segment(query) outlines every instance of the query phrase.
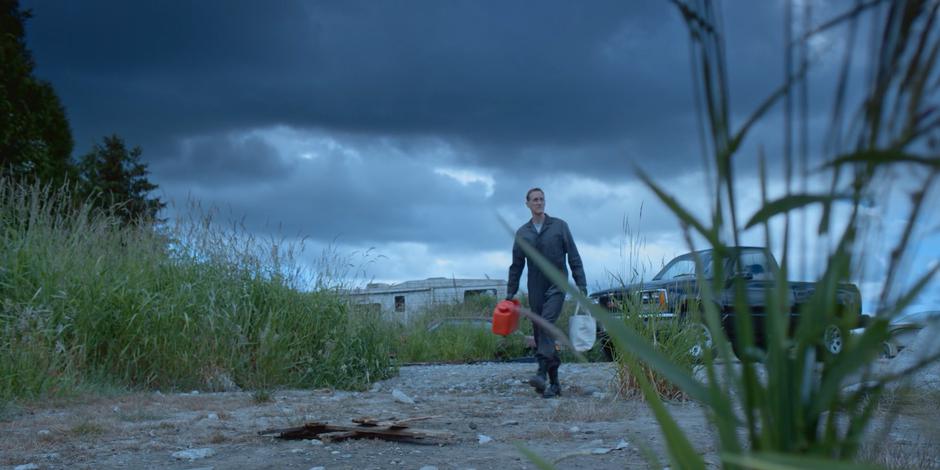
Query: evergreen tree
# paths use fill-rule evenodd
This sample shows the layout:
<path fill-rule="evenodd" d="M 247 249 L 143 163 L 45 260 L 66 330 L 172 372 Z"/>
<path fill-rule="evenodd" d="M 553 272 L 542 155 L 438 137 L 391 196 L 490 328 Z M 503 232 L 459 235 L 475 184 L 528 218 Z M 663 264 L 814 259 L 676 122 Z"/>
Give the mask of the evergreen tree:
<path fill-rule="evenodd" d="M 46 181 L 60 181 L 73 175 L 74 169 L 70 159 L 74 144 L 64 108 L 50 84 L 33 76 L 34 63 L 25 43 L 25 22 L 31 16 L 29 11 L 19 9 L 19 0 L 0 0 L 0 174 L 33 177 Z"/>
<path fill-rule="evenodd" d="M 148 194 L 159 187 L 147 180 L 147 165 L 139 161 L 142 151 L 139 146 L 129 150 L 122 139 L 116 135 L 104 138 L 102 144 L 95 144 L 92 151 L 81 158 L 78 166 L 80 186 L 84 195 L 92 197 L 97 205 L 112 210 L 128 224 L 156 221 L 157 213 L 166 205 L 158 198 L 148 198 Z"/>

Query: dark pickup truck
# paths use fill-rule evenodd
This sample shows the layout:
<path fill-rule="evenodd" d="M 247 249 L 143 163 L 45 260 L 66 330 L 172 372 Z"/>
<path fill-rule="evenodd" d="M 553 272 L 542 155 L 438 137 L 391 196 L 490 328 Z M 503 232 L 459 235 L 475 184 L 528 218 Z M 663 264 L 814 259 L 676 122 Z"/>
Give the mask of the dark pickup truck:
<path fill-rule="evenodd" d="M 703 277 L 711 282 L 715 273 L 712 249 L 682 255 L 669 262 L 652 280 L 637 284 L 617 287 L 592 293 L 590 297 L 598 304 L 613 312 L 639 310 L 640 315 L 656 315 L 662 317 L 685 318 L 694 309 L 701 311 L 701 292 L 697 285 L 696 268 L 696 257 L 702 264 Z M 775 285 L 774 273 L 779 273 L 778 264 L 770 251 L 760 247 L 738 247 L 733 249 L 722 270 L 725 276 L 724 289 L 713 296 L 721 316 L 721 324 L 736 353 L 740 355 L 735 338 L 734 280 L 740 277 L 744 282 L 747 301 L 752 316 L 756 347 L 763 348 L 765 344 L 764 325 L 767 290 Z M 794 282 L 790 281 L 789 304 L 791 334 L 802 306 L 814 293 L 816 284 L 811 282 Z M 837 291 L 840 314 L 850 318 L 860 318 L 861 298 L 859 290 L 854 284 L 840 284 Z M 848 330 L 845 325 L 828 325 L 824 331 L 823 345 L 830 354 L 841 353 L 844 335 Z M 705 329 L 707 347 L 711 347 L 711 334 Z M 635 308 L 626 308 L 622 306 L 627 300 Z M 606 340 L 604 332 L 599 332 L 601 341 Z"/>

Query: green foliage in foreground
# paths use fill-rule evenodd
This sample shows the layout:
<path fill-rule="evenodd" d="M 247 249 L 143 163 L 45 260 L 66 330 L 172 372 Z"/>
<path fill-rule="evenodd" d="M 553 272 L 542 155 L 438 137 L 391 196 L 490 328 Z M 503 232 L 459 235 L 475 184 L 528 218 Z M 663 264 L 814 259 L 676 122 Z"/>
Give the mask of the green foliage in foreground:
<path fill-rule="evenodd" d="M 390 340 L 378 324 L 350 313 L 347 304 L 337 292 L 327 289 L 304 293 L 297 289 L 298 278 L 288 258 L 276 248 L 261 248 L 250 237 L 213 228 L 208 220 L 163 235 L 150 227 L 125 226 L 118 218 L 83 206 L 73 211 L 68 191 L 18 185 L 0 178 L 0 400 L 64 395 L 86 385 L 105 382 L 123 386 L 168 389 L 219 389 L 234 384 L 244 388 L 325 387 L 360 389 L 392 372 L 389 356 Z"/>
<path fill-rule="evenodd" d="M 940 176 L 939 145 L 936 137 L 940 122 L 931 116 L 938 106 L 936 90 L 940 37 L 935 27 L 940 11 L 937 2 L 899 0 L 863 3 L 795 41 L 805 55 L 811 35 L 836 25 L 848 24 L 850 32 L 843 71 L 836 86 L 837 98 L 827 138 L 826 164 L 814 171 L 803 164 L 801 178 L 822 177 L 831 183 L 828 194 L 799 193 L 791 178 L 786 180 L 786 195 L 768 201 L 764 162 L 760 160 L 762 206 L 744 223 L 733 166 L 748 131 L 773 105 L 806 84 L 806 70 L 786 70 L 789 80 L 736 129 L 732 124 L 721 21 L 713 1 L 674 1 L 689 30 L 708 147 L 706 159 L 715 178 L 708 218 L 698 218 L 651 178 L 641 174 L 645 183 L 680 222 L 691 249 L 694 239 L 703 240 L 717 255 L 712 279 L 706 279 L 699 265 L 697 277 L 702 290 L 704 320 L 715 340 L 721 364 L 706 355 L 703 369 L 693 374 L 662 353 L 636 330 L 598 307 L 591 310 L 611 334 L 617 347 L 638 359 L 626 363 L 660 425 L 671 466 L 684 469 L 708 469 L 703 455 L 665 406 L 642 369 L 652 369 L 703 406 L 715 435 L 723 469 L 846 469 L 869 468 L 858 459 L 886 388 L 939 358 L 927 357 L 892 375 L 878 375 L 871 365 L 890 336 L 886 325 L 932 281 L 939 268 L 934 267 L 905 284 L 912 237 L 922 228 L 925 196 Z M 883 291 L 874 320 L 858 338 L 846 334 L 857 313 L 839 309 L 838 285 L 855 277 L 864 267 L 866 223 L 861 215 L 865 201 L 886 193 L 893 176 L 906 169 L 907 215 L 888 258 Z M 764 291 L 766 350 L 756 351 L 754 328 L 742 279 L 733 281 L 737 350 L 742 352 L 739 365 L 732 358 L 713 298 L 725 288 L 722 266 L 747 229 L 762 230 L 767 247 L 782 239 L 783 255 L 775 283 Z M 790 336 L 788 271 L 793 221 L 800 214 L 817 228 L 815 247 L 825 251 L 826 269 L 818 278 L 815 293 L 804 303 Z M 854 32 L 866 9 L 873 9 L 872 36 L 871 81 L 856 110 L 843 110 L 854 48 Z M 826 327 L 839 327 L 845 340 L 840 354 L 819 353 Z M 519 243 L 558 286 L 568 281 L 528 244 Z M 788 145 L 783 156 L 788 169 L 793 167 Z M 568 294 L 587 302 L 574 287 L 568 286 Z M 847 218 L 836 218 L 837 204 L 847 211 Z M 784 117 L 789 129 L 793 119 L 787 105 Z M 821 206 L 823 211 L 806 213 L 809 206 Z M 855 116 L 846 124 L 844 116 Z"/>

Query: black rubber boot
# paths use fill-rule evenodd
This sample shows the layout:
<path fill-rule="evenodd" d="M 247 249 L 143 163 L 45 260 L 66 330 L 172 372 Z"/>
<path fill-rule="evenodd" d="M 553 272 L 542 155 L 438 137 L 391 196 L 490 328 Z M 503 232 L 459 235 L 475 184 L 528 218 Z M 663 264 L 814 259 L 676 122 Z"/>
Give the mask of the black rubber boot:
<path fill-rule="evenodd" d="M 534 388 L 537 393 L 543 394 L 546 389 L 546 383 L 547 367 L 545 359 L 539 358 L 537 363 L 539 364 L 537 373 L 529 378 L 528 384 Z"/>
<path fill-rule="evenodd" d="M 558 364 L 548 368 L 548 375 L 550 383 L 544 390 L 542 394 L 542 398 L 553 398 L 561 396 L 560 389 L 560 385 L 558 379 Z"/>

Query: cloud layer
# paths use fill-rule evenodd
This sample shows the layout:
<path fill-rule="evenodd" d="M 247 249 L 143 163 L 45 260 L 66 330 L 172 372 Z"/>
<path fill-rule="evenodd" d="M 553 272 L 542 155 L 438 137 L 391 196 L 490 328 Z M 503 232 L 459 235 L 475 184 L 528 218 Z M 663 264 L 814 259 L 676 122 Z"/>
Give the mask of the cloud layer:
<path fill-rule="evenodd" d="M 708 185 L 697 118 L 688 32 L 675 7 L 660 0 L 569 2 L 407 0 L 395 2 L 282 1 L 271 3 L 242 0 L 148 3 L 107 0 L 72 2 L 29 0 L 22 4 L 33 11 L 27 35 L 40 77 L 50 80 L 65 103 L 80 154 L 103 136 L 116 133 L 140 147 L 164 198 L 179 212 L 189 198 L 225 209 L 261 234 L 276 230 L 307 237 L 320 247 L 334 243 L 354 252 L 374 247 L 385 257 L 371 264 L 375 277 L 395 281 L 434 276 L 505 277 L 511 241 L 499 217 L 516 227 L 529 217 L 522 200 L 527 189 L 538 185 L 546 189 L 549 213 L 567 219 L 587 256 L 590 281 L 601 283 L 621 266 L 624 238 L 643 238 L 651 266 L 685 249 L 677 222 L 636 179 L 635 170 L 644 170 L 703 218 L 708 211 Z M 750 2 L 727 2 L 721 16 L 725 25 L 732 116 L 736 126 L 783 82 L 783 2 Z M 757 207 L 759 190 L 755 174 L 759 154 L 766 156 L 773 186 L 782 193 L 782 110 L 777 106 L 753 132 L 735 163 L 748 190 L 740 193 L 745 206 Z M 841 54 L 846 48 L 844 27 L 817 36 L 811 44 L 812 69 L 807 114 L 812 129 L 825 130 Z M 814 23 L 833 16 L 841 7 L 813 2 Z M 817 158 L 821 132 L 812 133 L 810 159 Z"/>

